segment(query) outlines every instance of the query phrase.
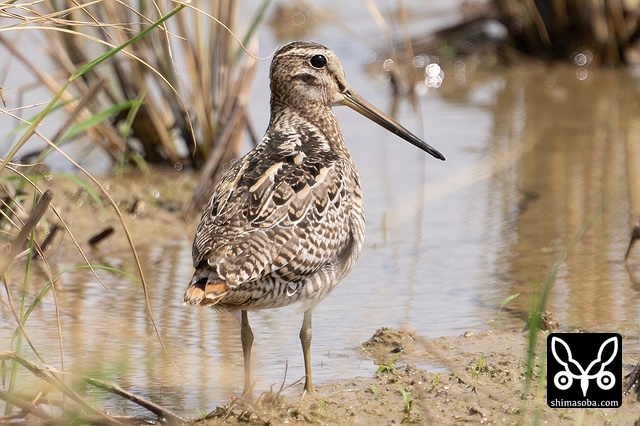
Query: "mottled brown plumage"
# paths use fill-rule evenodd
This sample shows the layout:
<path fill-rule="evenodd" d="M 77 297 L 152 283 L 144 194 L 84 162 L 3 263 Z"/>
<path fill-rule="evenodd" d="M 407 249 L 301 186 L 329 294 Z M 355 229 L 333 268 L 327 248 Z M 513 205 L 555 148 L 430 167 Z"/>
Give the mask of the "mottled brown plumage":
<path fill-rule="evenodd" d="M 270 70 L 271 88 L 271 117 L 266 133 L 259 145 L 237 162 L 226 172 L 204 212 L 194 240 L 193 253 L 195 272 L 184 297 L 184 304 L 209 306 L 239 314 L 245 365 L 245 395 L 251 392 L 250 355 L 253 336 L 246 311 L 281 307 L 297 302 L 303 303 L 305 314 L 300 334 L 305 361 L 305 391 L 313 391 L 310 361 L 311 311 L 351 270 L 362 248 L 365 228 L 365 220 L 360 179 L 355 165 L 346 147 L 332 106 L 347 105 L 429 153 L 444 160 L 442 155 L 349 90 L 340 62 L 332 51 L 316 43 L 292 42 L 276 51 Z"/>

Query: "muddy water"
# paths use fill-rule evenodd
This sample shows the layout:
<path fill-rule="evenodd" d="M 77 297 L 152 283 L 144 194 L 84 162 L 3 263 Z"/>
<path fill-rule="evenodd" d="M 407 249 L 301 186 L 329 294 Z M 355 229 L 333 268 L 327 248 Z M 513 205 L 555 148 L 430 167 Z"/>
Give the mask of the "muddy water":
<path fill-rule="evenodd" d="M 398 119 L 444 153 L 448 161 L 439 163 L 348 110 L 337 110 L 346 139 L 362 175 L 367 213 L 367 237 L 361 258 L 351 274 L 314 312 L 313 367 L 317 383 L 361 375 L 370 376 L 377 368 L 359 355 L 359 345 L 382 326 L 410 329 L 424 336 L 457 335 L 469 330 L 522 329 L 532 302 L 556 262 L 559 266 L 548 306 L 565 329 L 609 330 L 636 328 L 640 318 L 638 303 L 639 282 L 634 283 L 623 259 L 632 227 L 640 216 L 640 109 L 637 74 L 621 71 L 580 70 L 575 67 L 530 65 L 491 72 L 466 72 L 464 82 L 453 80 L 453 70 L 446 70 L 444 86 L 420 96 L 417 111 L 402 102 Z M 84 270 L 64 274 L 57 292 L 63 331 L 65 369 L 112 379 L 123 387 L 190 416 L 219 404 L 238 392 L 242 382 L 242 356 L 238 325 L 231 315 L 181 306 L 181 296 L 192 273 L 190 247 L 195 223 L 152 223 L 152 217 L 140 217 L 130 221 L 149 285 L 150 301 L 166 349 L 179 368 L 173 367 L 158 342 L 145 309 L 139 283 L 125 276 L 99 272 L 102 284 Z M 253 366 L 258 391 L 302 378 L 303 366 L 298 334 L 302 316 L 294 307 L 250 315 L 255 337 Z M 321 29 L 309 36 L 337 50 L 354 89 L 381 108 L 388 106 L 389 86 L 381 76 L 364 74 L 363 65 L 370 57 L 370 50 L 331 29 Z M 27 331 L 46 361 L 60 367 L 53 298 L 49 296 L 28 320 Z M 89 254 L 91 262 L 136 273 L 123 238 L 117 237 Z M 254 86 L 251 116 L 258 129 L 265 127 L 268 114 L 267 66 L 263 63 Z M 158 190 L 161 199 L 192 190 L 188 180 L 177 180 L 171 185 L 150 182 L 145 194 Z M 99 229 L 109 218 L 87 205 L 73 204 L 64 210 L 73 213 L 86 211 L 89 224 L 79 225 Z M 1 305 L 0 349 L 7 349 L 14 322 L 5 305 Z M 56 271 L 78 264 L 75 255 L 58 253 Z M 266 34 L 261 41 L 261 53 L 271 52 L 277 43 Z M 506 306 L 497 325 L 498 306 L 506 297 L 521 294 Z M 122 403 L 108 401 L 112 409 L 123 409 Z M 631 256 L 640 259 L 640 245 Z"/>

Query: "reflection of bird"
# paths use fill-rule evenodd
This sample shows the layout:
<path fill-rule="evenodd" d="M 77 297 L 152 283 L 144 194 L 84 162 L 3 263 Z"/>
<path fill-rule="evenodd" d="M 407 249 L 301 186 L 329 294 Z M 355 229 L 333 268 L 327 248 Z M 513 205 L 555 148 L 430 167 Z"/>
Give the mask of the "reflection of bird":
<path fill-rule="evenodd" d="M 310 356 L 312 310 L 352 268 L 361 250 L 365 229 L 365 221 L 360 180 L 356 167 L 345 145 L 337 119 L 330 107 L 337 105 L 346 105 L 435 157 L 444 160 L 441 154 L 353 92 L 347 84 L 342 66 L 334 53 L 322 45 L 306 42 L 292 42 L 279 49 L 275 54 L 270 68 L 271 114 L 268 128 L 259 145 L 231 167 L 223 177 L 204 213 L 196 233 L 193 248 L 195 272 L 184 296 L 184 304 L 209 306 L 233 312 L 240 321 L 245 373 L 244 394 L 251 394 L 250 361 L 253 334 L 248 321 L 247 311 L 281 307 L 297 302 L 303 303 L 304 317 L 300 333 L 306 374 L 305 391 L 313 392 Z"/>

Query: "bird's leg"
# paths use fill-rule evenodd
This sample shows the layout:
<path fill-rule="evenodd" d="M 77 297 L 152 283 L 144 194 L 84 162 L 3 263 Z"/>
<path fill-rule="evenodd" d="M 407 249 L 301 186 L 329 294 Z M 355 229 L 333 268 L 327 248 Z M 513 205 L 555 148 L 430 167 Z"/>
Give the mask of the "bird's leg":
<path fill-rule="evenodd" d="M 251 352 L 254 336 L 248 321 L 248 315 L 246 310 L 241 310 L 241 338 L 244 360 L 244 379 L 245 379 L 243 392 L 243 396 L 252 397 L 251 369 Z"/>
<path fill-rule="evenodd" d="M 302 327 L 300 331 L 300 338 L 302 346 L 305 369 L 305 391 L 309 393 L 314 393 L 315 391 L 312 383 L 311 360 L 310 346 L 312 337 L 312 313 L 313 309 L 305 310 Z"/>

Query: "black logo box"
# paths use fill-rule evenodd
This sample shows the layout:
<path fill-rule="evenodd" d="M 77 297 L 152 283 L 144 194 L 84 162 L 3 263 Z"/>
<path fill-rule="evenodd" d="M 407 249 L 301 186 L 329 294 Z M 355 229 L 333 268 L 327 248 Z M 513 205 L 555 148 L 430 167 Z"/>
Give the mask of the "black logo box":
<path fill-rule="evenodd" d="M 555 408 L 579 407 L 606 408 L 619 407 L 622 402 L 622 342 L 621 335 L 617 333 L 553 333 L 548 336 L 547 343 L 547 402 L 550 407 Z"/>

